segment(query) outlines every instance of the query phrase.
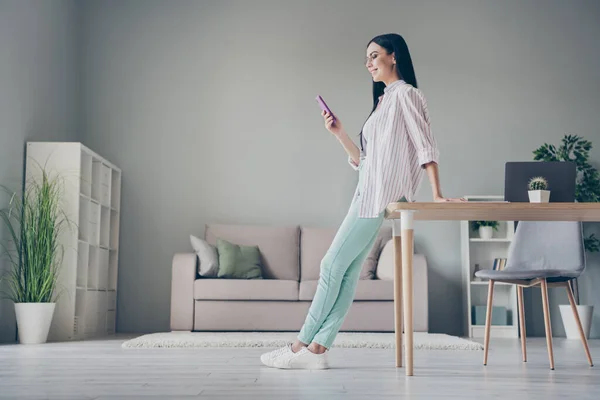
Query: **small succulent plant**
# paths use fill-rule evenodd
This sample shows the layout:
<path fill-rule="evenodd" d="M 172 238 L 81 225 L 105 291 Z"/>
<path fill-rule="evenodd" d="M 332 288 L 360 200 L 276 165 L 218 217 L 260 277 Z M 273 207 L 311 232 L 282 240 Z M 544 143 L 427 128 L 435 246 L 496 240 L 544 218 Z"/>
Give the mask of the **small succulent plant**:
<path fill-rule="evenodd" d="M 548 186 L 548 182 L 543 176 L 532 177 L 528 184 L 529 190 L 547 190 Z"/>
<path fill-rule="evenodd" d="M 487 226 L 491 227 L 495 230 L 497 231 L 499 226 L 499 222 L 497 221 L 471 221 L 471 225 L 473 230 L 478 230 L 480 226 L 481 227 Z"/>

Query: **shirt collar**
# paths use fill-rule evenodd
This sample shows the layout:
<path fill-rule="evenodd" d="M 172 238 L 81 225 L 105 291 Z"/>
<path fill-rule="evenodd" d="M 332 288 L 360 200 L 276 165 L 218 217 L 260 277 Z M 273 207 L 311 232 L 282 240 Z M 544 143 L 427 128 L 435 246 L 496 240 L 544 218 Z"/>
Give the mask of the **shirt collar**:
<path fill-rule="evenodd" d="M 388 86 L 384 87 L 384 93 L 386 93 L 391 90 L 398 86 L 402 85 L 406 83 L 404 80 L 400 79 L 389 84 Z"/>

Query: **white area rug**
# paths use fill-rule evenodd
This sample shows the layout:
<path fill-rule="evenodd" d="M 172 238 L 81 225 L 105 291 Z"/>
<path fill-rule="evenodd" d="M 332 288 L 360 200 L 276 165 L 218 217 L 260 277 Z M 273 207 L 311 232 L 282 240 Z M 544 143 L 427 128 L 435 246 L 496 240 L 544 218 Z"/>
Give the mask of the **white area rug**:
<path fill-rule="evenodd" d="M 260 347 L 280 347 L 295 340 L 297 334 L 293 332 L 170 332 L 148 334 L 127 341 L 122 344 L 122 348 L 186 348 L 229 347 L 249 348 Z M 449 335 L 414 332 L 413 348 L 421 350 L 483 350 L 483 345 L 477 342 Z M 344 348 L 374 348 L 391 349 L 395 348 L 395 339 L 393 333 L 368 333 L 340 332 L 334 342 L 333 347 Z M 407 345 L 403 341 L 403 346 Z"/>

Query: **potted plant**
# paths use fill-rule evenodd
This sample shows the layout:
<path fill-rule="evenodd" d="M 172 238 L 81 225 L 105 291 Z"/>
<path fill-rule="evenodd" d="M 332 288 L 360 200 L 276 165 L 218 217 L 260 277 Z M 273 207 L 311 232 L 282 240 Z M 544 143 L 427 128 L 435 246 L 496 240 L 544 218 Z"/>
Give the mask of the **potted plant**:
<path fill-rule="evenodd" d="M 0 210 L 0 217 L 5 224 L 9 233 L 9 239 L 3 247 L 10 264 L 9 272 L 2 278 L 2 283 L 6 283 L 8 290 L 4 291 L 5 297 L 14 303 L 16 316 L 19 342 L 23 344 L 36 344 L 46 342 L 58 297 L 57 284 L 62 257 L 62 248 L 59 241 L 59 236 L 68 221 L 60 205 L 62 192 L 59 178 L 51 179 L 43 169 L 40 177 L 27 180 L 21 196 L 3 186 L 11 197 L 7 208 Z"/>
<path fill-rule="evenodd" d="M 528 184 L 528 193 L 530 202 L 535 203 L 545 203 L 549 202 L 550 195 L 550 191 L 546 189 L 548 189 L 548 183 L 546 179 L 542 176 L 532 177 Z"/>
<path fill-rule="evenodd" d="M 480 238 L 487 240 L 492 238 L 493 234 L 493 230 L 498 230 L 499 223 L 496 221 L 471 221 L 472 229 L 478 231 Z"/>
<path fill-rule="evenodd" d="M 577 173 L 576 191 L 575 196 L 577 202 L 600 202 L 600 175 L 598 171 L 589 161 L 589 153 L 592 148 L 591 142 L 576 135 L 565 135 L 560 146 L 545 144 L 533 151 L 534 160 L 549 161 L 568 161 L 576 163 Z M 577 309 L 585 334 L 589 337 L 593 311 L 593 305 L 581 305 L 580 301 L 578 280 L 574 279 L 572 285 Z M 559 307 L 567 338 L 579 339 L 579 333 L 569 304 L 561 304 Z M 600 241 L 593 233 L 584 238 L 585 251 L 590 253 L 600 251 Z M 583 227 L 585 232 L 590 223 L 584 223 Z"/>

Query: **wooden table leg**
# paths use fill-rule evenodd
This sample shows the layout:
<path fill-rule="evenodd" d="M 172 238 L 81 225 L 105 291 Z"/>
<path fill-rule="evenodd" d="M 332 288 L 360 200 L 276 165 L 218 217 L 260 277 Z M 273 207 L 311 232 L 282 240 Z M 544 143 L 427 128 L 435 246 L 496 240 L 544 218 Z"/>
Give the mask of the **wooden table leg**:
<path fill-rule="evenodd" d="M 394 294 L 395 338 L 395 343 L 396 351 L 395 355 L 396 361 L 396 367 L 402 367 L 402 343 L 403 327 L 402 304 L 402 261 L 401 234 L 401 225 L 399 219 L 393 219 L 392 222 L 394 242 Z"/>
<path fill-rule="evenodd" d="M 401 211 L 401 231 L 402 265 L 402 281 L 404 321 L 406 366 L 406 376 L 413 376 L 413 272 L 413 252 L 414 248 L 413 243 L 413 211 Z"/>

